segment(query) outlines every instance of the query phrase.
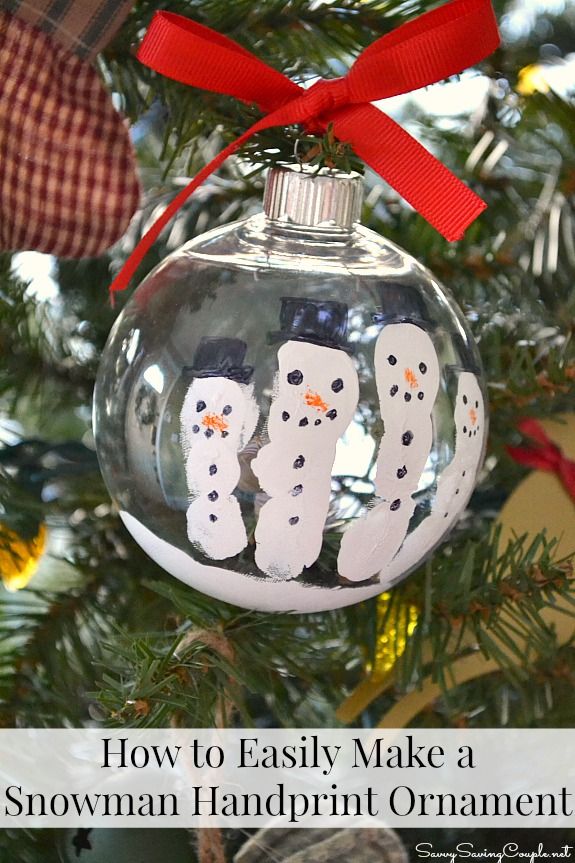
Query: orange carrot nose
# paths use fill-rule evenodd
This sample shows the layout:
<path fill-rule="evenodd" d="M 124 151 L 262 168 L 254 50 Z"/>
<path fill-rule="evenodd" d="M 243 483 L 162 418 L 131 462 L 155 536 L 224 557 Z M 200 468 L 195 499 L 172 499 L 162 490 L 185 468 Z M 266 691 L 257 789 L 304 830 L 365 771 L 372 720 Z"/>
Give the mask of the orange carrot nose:
<path fill-rule="evenodd" d="M 323 400 L 319 393 L 308 390 L 307 391 L 304 396 L 305 401 L 308 406 L 316 408 L 319 411 L 325 413 L 328 409 L 329 405 Z"/>
<path fill-rule="evenodd" d="M 222 432 L 227 430 L 228 424 L 221 414 L 207 413 L 202 419 L 202 425 L 210 429 Z"/>
<path fill-rule="evenodd" d="M 406 381 L 411 389 L 416 389 L 419 387 L 418 380 L 415 374 L 411 368 L 406 368 L 404 371 L 404 376 Z"/>
<path fill-rule="evenodd" d="M 478 419 L 476 410 L 472 407 L 469 411 L 469 415 L 470 421 L 472 425 L 476 425 Z"/>

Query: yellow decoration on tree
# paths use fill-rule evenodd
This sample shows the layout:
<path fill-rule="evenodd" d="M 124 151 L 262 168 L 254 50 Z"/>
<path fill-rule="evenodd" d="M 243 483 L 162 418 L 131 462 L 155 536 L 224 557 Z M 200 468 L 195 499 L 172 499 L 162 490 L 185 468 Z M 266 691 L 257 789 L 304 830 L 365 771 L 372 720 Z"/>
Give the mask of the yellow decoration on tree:
<path fill-rule="evenodd" d="M 418 607 L 412 604 L 406 603 L 401 604 L 398 609 L 389 612 L 389 607 L 391 600 L 391 593 L 382 593 L 378 599 L 376 613 L 378 635 L 375 654 L 375 660 L 371 669 L 373 675 L 380 676 L 389 672 L 404 652 L 409 638 L 415 629 L 418 621 L 419 611 Z"/>
<path fill-rule="evenodd" d="M 519 73 L 516 89 L 519 94 L 526 96 L 531 95 L 537 92 L 544 93 L 549 93 L 550 87 L 545 77 L 544 68 L 540 64 L 531 64 L 522 68 Z"/>
<path fill-rule="evenodd" d="M 17 591 L 27 586 L 37 569 L 39 561 L 45 549 L 47 532 L 46 525 L 41 523 L 35 536 L 30 539 L 24 539 L 17 532 L 0 523 L 0 575 L 6 589 L 10 591 Z"/>
<path fill-rule="evenodd" d="M 377 600 L 376 613 L 378 637 L 376 645 L 374 662 L 366 665 L 367 676 L 338 709 L 337 716 L 341 722 L 349 724 L 381 694 L 394 684 L 394 667 L 405 651 L 409 639 L 417 626 L 420 610 L 415 604 L 404 602 L 390 609 L 392 593 L 382 593 Z"/>

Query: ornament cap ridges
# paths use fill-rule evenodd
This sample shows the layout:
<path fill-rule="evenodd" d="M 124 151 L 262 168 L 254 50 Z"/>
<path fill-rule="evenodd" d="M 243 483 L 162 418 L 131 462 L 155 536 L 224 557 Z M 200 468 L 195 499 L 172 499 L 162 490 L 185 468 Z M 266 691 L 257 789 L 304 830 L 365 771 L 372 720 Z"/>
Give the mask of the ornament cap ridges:
<path fill-rule="evenodd" d="M 288 225 L 297 225 L 322 229 L 348 230 L 360 220 L 363 194 L 363 183 L 361 175 L 354 172 L 348 173 L 324 168 L 319 170 L 300 165 L 276 167 L 272 168 L 268 174 L 264 196 L 264 212 L 270 220 Z"/>

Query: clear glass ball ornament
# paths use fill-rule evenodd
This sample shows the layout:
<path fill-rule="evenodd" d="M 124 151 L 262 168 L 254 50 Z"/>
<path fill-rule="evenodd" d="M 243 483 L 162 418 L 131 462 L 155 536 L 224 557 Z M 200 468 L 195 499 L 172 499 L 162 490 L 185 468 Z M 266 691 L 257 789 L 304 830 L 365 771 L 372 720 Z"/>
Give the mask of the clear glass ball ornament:
<path fill-rule="evenodd" d="M 281 168 L 269 172 L 263 213 L 199 236 L 168 257 L 144 280 L 115 322 L 103 355 L 95 393 L 94 424 L 97 449 L 104 478 L 128 530 L 147 553 L 168 572 L 197 589 L 240 606 L 268 610 L 317 611 L 351 604 L 383 592 L 414 569 L 444 538 L 468 502 L 483 458 L 487 421 L 479 356 L 460 309 L 431 273 L 398 247 L 359 224 L 363 181 L 355 175 Z"/>

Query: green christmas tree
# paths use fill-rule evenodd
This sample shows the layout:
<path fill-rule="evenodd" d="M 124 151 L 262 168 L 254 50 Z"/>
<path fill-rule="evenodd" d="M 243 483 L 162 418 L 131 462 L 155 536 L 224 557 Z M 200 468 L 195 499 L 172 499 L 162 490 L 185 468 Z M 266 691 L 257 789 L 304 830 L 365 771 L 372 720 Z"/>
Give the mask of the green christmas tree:
<path fill-rule="evenodd" d="M 449 244 L 374 173 L 367 170 L 364 223 L 397 243 L 437 274 L 463 308 L 480 350 L 489 387 L 491 426 L 485 467 L 464 519 L 429 561 L 384 597 L 342 610 L 308 615 L 272 615 L 242 610 L 208 598 L 170 578 L 141 551 L 122 526 L 100 476 L 91 433 L 91 399 L 99 359 L 113 321 L 132 291 L 120 295 L 112 309 L 107 287 L 152 217 L 215 153 L 258 119 L 257 109 L 228 97 L 205 93 L 158 76 L 137 61 L 133 50 L 159 6 L 219 30 L 297 82 L 341 75 L 359 52 L 380 36 L 436 5 L 426 0 L 341 0 L 337 3 L 199 0 L 140 0 L 99 60 L 100 73 L 132 124 L 145 195 L 142 210 L 123 240 L 101 259 L 54 260 L 50 296 L 31 277 L 26 259 L 5 253 L 0 259 L 0 313 L 2 440 L 0 455 L 0 567 L 6 589 L 0 593 L 1 632 L 0 717 L 1 727 L 78 726 L 96 722 L 104 727 L 333 726 L 348 721 L 372 725 L 417 693 L 425 681 L 438 685 L 435 699 L 422 711 L 406 711 L 413 726 L 572 727 L 575 718 L 573 630 L 556 624 L 574 617 L 572 538 L 555 536 L 545 525 L 545 501 L 531 501 L 541 512 L 541 531 L 501 541 L 500 510 L 529 471 L 511 458 L 506 448 L 523 442 L 518 426 L 522 418 L 557 418 L 575 407 L 575 71 L 565 60 L 574 40 L 575 6 L 558 14 L 496 2 L 503 46 L 480 66 L 434 89 L 446 100 L 461 99 L 461 111 L 429 108 L 428 94 L 403 100 L 400 121 L 488 203 L 489 208 L 458 243 Z M 265 167 L 299 158 L 312 165 L 364 170 L 347 142 L 293 128 L 270 129 L 253 137 L 183 208 L 145 258 L 135 282 L 188 237 L 256 211 L 261 198 Z M 58 861 L 55 831 L 5 831 L 0 837 L 0 860 Z M 205 833 L 190 839 L 189 860 L 230 860 L 245 836 Z M 456 685 L 458 663 L 481 656 L 491 674 Z M 369 695 L 342 710 L 342 703 L 371 674 Z M 437 845 L 467 831 L 445 831 Z M 575 503 L 565 491 L 564 508 L 572 507 L 575 527 Z"/>

